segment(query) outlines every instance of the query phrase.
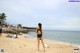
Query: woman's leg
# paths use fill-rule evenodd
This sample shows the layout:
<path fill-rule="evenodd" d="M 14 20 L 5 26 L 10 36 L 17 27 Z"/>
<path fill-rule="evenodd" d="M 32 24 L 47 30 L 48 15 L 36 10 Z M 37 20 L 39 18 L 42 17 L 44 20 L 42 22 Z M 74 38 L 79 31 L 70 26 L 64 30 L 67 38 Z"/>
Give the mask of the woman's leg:
<path fill-rule="evenodd" d="M 39 52 L 40 41 L 39 37 L 38 39 L 37 37 L 38 43 L 38 50 Z"/>
<path fill-rule="evenodd" d="M 41 38 L 42 46 L 43 44 L 44 51 L 45 53 L 45 46 L 44 45 L 43 38 Z"/>
<path fill-rule="evenodd" d="M 1 37 L 1 32 L 0 35 Z"/>

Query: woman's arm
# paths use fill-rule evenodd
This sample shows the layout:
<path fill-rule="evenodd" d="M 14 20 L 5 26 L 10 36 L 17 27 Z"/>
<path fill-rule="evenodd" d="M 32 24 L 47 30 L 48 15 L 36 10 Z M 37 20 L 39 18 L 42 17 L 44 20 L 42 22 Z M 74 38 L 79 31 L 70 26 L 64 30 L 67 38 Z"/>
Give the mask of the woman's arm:
<path fill-rule="evenodd" d="M 38 33 L 38 29 L 37 28 L 36 33 Z"/>

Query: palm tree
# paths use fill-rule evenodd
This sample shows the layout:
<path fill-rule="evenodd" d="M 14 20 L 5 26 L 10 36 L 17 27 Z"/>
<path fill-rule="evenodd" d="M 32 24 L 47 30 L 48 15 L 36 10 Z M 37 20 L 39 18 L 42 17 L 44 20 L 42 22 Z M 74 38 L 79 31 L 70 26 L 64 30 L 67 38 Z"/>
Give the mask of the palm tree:
<path fill-rule="evenodd" d="M 3 14 L 0 14 L 0 20 L 6 20 L 6 16 L 5 13 L 1 13 Z"/>
<path fill-rule="evenodd" d="M 1 13 L 3 14 L 0 14 L 0 25 L 4 24 L 5 20 L 6 20 L 6 16 L 5 13 Z"/>

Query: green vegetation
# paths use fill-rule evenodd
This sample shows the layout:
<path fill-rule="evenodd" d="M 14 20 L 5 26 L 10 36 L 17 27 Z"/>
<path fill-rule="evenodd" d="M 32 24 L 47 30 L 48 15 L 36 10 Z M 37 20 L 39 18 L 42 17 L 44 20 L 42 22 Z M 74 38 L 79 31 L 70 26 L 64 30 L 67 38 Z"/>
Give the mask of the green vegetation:
<path fill-rule="evenodd" d="M 1 13 L 0 16 L 0 20 L 6 20 L 6 16 L 5 13 Z"/>
<path fill-rule="evenodd" d="M 0 16 L 0 25 L 3 26 L 1 25 L 5 24 L 6 17 L 5 13 L 1 13 Z"/>

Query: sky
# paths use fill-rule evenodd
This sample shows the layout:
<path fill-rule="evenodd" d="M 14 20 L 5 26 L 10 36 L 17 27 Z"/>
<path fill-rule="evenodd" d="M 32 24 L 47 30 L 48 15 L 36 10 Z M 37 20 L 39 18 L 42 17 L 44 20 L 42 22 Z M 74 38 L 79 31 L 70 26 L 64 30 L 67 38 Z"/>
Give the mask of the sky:
<path fill-rule="evenodd" d="M 5 18 L 7 18 L 7 22 L 11 24 L 22 24 L 23 26 L 32 27 L 37 27 L 38 22 L 39 23 L 42 23 L 43 27 L 43 29 L 47 29 L 60 30 L 80 30 L 80 2 L 69 2 L 69 0 L 58 0 L 60 1 L 56 0 L 0 0 L 0 13 L 4 13 L 3 12 L 5 13 L 7 17 Z"/>

